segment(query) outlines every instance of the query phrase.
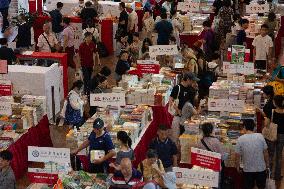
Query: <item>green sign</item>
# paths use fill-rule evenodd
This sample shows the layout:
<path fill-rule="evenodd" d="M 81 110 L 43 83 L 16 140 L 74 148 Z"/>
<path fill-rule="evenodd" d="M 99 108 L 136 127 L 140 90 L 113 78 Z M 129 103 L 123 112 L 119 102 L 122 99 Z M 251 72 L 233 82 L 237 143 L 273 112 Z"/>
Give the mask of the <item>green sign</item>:
<path fill-rule="evenodd" d="M 232 61 L 230 61 L 234 64 L 244 64 L 245 50 L 245 46 L 237 45 L 232 45 Z"/>

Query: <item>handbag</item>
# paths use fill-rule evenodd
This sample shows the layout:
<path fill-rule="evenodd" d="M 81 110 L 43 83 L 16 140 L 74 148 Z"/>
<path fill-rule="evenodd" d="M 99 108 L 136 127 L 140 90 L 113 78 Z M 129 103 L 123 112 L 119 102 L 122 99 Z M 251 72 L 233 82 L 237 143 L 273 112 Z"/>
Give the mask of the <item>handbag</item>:
<path fill-rule="evenodd" d="M 56 48 L 52 47 L 51 46 L 48 40 L 44 34 L 42 34 L 48 44 L 49 48 L 50 48 L 51 52 L 56 52 L 57 51 Z"/>
<path fill-rule="evenodd" d="M 272 110 L 272 114 L 269 125 L 264 127 L 262 131 L 262 133 L 265 139 L 270 140 L 268 141 L 272 141 L 272 142 L 277 140 L 277 131 L 278 125 L 274 123 L 273 124 L 273 120 L 274 110 Z"/>
<path fill-rule="evenodd" d="M 271 172 L 272 171 L 268 170 L 268 176 L 266 180 L 266 185 L 265 189 L 276 189 L 275 180 L 274 181 L 271 177 Z"/>
<path fill-rule="evenodd" d="M 173 116 L 177 115 L 176 108 L 175 110 L 174 105 L 178 105 L 179 103 L 179 99 L 180 89 L 180 85 L 178 85 L 178 89 L 179 87 L 178 91 L 177 98 L 176 98 L 171 106 L 169 104 L 168 111 L 172 116 Z"/>
<path fill-rule="evenodd" d="M 81 112 L 82 111 L 73 109 L 70 103 L 70 100 L 68 95 L 67 100 L 65 113 L 65 117 L 64 124 L 69 125 L 78 126 L 82 123 L 83 119 L 82 115 L 81 117 Z"/>

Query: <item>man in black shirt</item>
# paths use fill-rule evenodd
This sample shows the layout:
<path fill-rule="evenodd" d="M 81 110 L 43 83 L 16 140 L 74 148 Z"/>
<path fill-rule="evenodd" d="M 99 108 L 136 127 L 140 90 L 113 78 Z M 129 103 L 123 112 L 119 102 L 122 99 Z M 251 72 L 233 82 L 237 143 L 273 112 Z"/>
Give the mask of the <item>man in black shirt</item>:
<path fill-rule="evenodd" d="M 88 27 L 88 24 L 93 25 L 94 25 L 94 20 L 98 15 L 97 16 L 97 11 L 92 7 L 92 3 L 89 1 L 85 3 L 85 8 L 83 8 L 80 14 L 80 18 L 82 19 L 82 29 L 84 29 Z"/>
<path fill-rule="evenodd" d="M 118 28 L 121 29 L 122 29 L 122 33 L 126 34 L 127 33 L 128 19 L 128 14 L 125 9 L 125 4 L 126 3 L 122 2 L 119 4 L 119 8 L 121 12 L 120 14 Z"/>
<path fill-rule="evenodd" d="M 175 86 L 172 91 L 170 97 L 169 102 L 169 106 L 173 106 L 177 112 L 173 119 L 172 124 L 172 139 L 177 145 L 178 141 L 178 138 L 180 134 L 181 111 L 184 105 L 187 101 L 190 101 L 193 105 L 194 103 L 194 99 L 196 94 L 196 90 L 192 90 L 194 89 L 193 87 L 199 79 L 192 73 L 184 73 L 181 80 L 180 84 Z M 179 103 L 175 105 L 175 99 L 179 99 Z"/>
<path fill-rule="evenodd" d="M 1 48 L 0 49 L 0 60 L 7 60 L 8 65 L 12 65 L 13 62 L 18 62 L 18 60 L 14 52 L 11 48 L 8 48 L 7 39 L 5 38 L 1 38 L 0 41 Z"/>
<path fill-rule="evenodd" d="M 63 31 L 63 26 L 61 25 L 63 16 L 62 15 L 61 11 L 63 7 L 63 3 L 62 2 L 58 2 L 57 4 L 57 8 L 53 10 L 49 13 L 51 17 L 52 21 L 52 31 L 57 34 L 58 34 Z"/>

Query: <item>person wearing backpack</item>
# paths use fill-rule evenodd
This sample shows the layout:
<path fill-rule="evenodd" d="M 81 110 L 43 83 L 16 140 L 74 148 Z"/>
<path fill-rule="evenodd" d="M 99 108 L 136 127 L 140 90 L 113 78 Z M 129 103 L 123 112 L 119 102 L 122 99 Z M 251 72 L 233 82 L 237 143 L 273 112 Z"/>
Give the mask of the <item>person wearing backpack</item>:
<path fill-rule="evenodd" d="M 208 20 L 207 20 L 203 22 L 203 26 L 204 30 L 203 31 L 203 35 L 202 39 L 204 51 L 206 56 L 206 60 L 209 61 L 210 61 L 213 54 L 215 52 L 219 50 L 219 42 L 218 42 L 214 32 L 211 27 L 212 25 L 212 23 Z"/>
<path fill-rule="evenodd" d="M 146 159 L 141 162 L 138 166 L 138 170 L 142 173 L 144 182 L 148 182 L 153 181 L 153 183 L 162 187 L 163 185 L 163 179 L 162 177 L 165 172 L 162 162 L 159 158 L 158 160 L 158 155 L 156 151 L 157 150 L 151 149 L 147 150 Z"/>

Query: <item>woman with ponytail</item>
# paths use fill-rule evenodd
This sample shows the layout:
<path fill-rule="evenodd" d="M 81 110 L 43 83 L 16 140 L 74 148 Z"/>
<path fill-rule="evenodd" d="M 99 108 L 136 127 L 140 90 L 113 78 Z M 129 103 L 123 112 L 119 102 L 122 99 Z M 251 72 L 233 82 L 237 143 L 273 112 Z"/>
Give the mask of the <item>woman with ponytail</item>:
<path fill-rule="evenodd" d="M 117 134 L 117 139 L 119 146 L 116 156 L 116 160 L 115 164 L 110 164 L 110 166 L 116 168 L 114 169 L 119 170 L 120 168 L 119 166 L 122 159 L 125 158 L 129 158 L 130 160 L 134 160 L 134 152 L 132 148 L 131 149 L 132 141 L 130 137 L 127 132 L 123 131 L 119 131 Z"/>

